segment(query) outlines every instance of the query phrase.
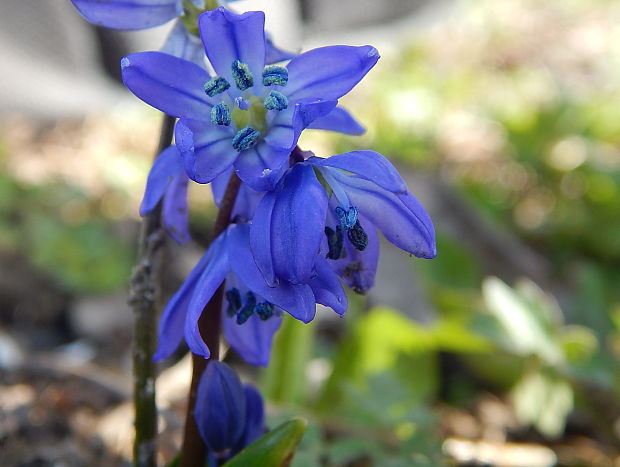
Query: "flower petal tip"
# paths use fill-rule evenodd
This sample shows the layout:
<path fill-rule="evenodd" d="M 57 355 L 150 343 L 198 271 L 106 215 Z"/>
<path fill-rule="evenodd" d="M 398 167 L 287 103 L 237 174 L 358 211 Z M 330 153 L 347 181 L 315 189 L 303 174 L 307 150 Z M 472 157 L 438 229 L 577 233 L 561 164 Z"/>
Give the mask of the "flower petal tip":
<path fill-rule="evenodd" d="M 377 59 L 380 58 L 379 52 L 378 51 L 375 47 L 371 46 L 366 46 L 368 49 L 367 56 L 370 58 L 377 57 Z"/>

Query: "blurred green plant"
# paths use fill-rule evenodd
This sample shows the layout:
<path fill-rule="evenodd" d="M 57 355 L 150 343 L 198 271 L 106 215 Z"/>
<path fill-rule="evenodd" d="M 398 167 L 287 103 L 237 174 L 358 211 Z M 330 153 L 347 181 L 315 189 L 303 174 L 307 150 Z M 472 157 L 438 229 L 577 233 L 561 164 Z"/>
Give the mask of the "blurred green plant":
<path fill-rule="evenodd" d="M 35 264 L 47 272 L 68 290 L 79 293 L 103 292 L 118 289 L 127 283 L 134 255 L 129 239 L 115 233 L 115 222 L 105 217 L 100 211 L 96 201 L 90 200 L 76 188 L 64 185 L 51 183 L 37 186 L 25 186 L 7 173 L 0 175 L 0 248 L 20 251 Z"/>

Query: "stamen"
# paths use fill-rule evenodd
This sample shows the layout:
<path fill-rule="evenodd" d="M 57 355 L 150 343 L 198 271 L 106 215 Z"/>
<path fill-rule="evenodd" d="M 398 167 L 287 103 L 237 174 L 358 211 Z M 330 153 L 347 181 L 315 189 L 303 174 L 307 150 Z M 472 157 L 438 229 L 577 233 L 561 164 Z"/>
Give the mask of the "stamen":
<path fill-rule="evenodd" d="M 208 81 L 204 84 L 204 91 L 209 97 L 213 97 L 225 91 L 230 88 L 230 85 L 226 79 L 221 77 L 216 76 Z"/>
<path fill-rule="evenodd" d="M 286 109 L 288 106 L 288 101 L 287 97 L 283 94 L 277 91 L 271 91 L 269 95 L 265 98 L 264 103 L 264 107 L 268 110 L 273 110 L 280 111 Z"/>
<path fill-rule="evenodd" d="M 341 207 L 336 207 L 335 211 L 338 218 L 340 227 L 344 230 L 352 229 L 357 221 L 358 211 L 357 207 L 351 206 L 346 210 Z"/>
<path fill-rule="evenodd" d="M 242 305 L 241 300 L 241 296 L 239 291 L 237 288 L 233 288 L 228 290 L 225 295 L 228 302 L 227 316 L 232 317 L 238 312 Z"/>
<path fill-rule="evenodd" d="M 247 64 L 242 62 L 238 60 L 234 60 L 231 65 L 233 77 L 237 88 L 242 91 L 246 90 L 254 85 L 253 76 Z"/>
<path fill-rule="evenodd" d="M 236 133 L 232 141 L 232 145 L 235 150 L 240 152 L 254 147 L 257 143 L 260 136 L 260 132 L 256 130 L 249 126 L 247 126 Z"/>
<path fill-rule="evenodd" d="M 212 107 L 211 112 L 211 122 L 216 125 L 229 126 L 231 122 L 231 113 L 230 109 L 226 103 L 220 103 Z"/>
<path fill-rule="evenodd" d="M 288 70 L 284 67 L 273 65 L 264 68 L 262 76 L 263 76 L 263 83 L 265 86 L 276 85 L 285 86 L 288 81 Z"/>
<path fill-rule="evenodd" d="M 368 237 L 366 233 L 358 221 L 356 221 L 354 226 L 347 231 L 348 238 L 351 243 L 357 250 L 362 251 L 367 247 L 368 243 Z"/>
<path fill-rule="evenodd" d="M 326 257 L 333 260 L 337 260 L 341 257 L 343 248 L 343 239 L 344 239 L 342 231 L 339 226 L 336 227 L 336 231 L 327 226 L 326 226 L 324 230 L 327 240 L 329 250 Z"/>
<path fill-rule="evenodd" d="M 256 299 L 255 295 L 251 292 L 247 292 L 246 297 L 246 303 L 244 307 L 238 312 L 236 321 L 239 326 L 244 323 L 250 318 L 254 311 L 256 304 Z"/>
<path fill-rule="evenodd" d="M 266 321 L 274 315 L 274 305 L 268 302 L 262 302 L 257 304 L 254 308 L 254 313 L 256 313 L 262 321 Z"/>

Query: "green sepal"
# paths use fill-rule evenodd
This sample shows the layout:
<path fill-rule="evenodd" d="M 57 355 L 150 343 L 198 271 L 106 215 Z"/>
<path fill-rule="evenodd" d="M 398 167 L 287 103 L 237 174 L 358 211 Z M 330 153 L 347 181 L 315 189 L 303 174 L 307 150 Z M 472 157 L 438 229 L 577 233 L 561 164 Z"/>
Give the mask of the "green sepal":
<path fill-rule="evenodd" d="M 270 431 L 238 453 L 237 455 L 224 464 L 224 467 L 283 467 L 289 464 L 295 452 L 295 450 L 307 427 L 307 422 L 303 419 L 299 418 L 295 418 L 280 425 L 276 428 Z"/>

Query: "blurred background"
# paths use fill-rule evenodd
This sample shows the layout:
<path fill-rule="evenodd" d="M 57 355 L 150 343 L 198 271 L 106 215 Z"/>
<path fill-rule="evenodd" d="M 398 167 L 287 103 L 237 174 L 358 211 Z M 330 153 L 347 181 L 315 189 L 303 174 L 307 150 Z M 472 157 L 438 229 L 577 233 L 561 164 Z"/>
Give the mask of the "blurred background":
<path fill-rule="evenodd" d="M 620 4 L 612 0 L 393 0 L 380 2 L 347 0 L 249 0 L 235 3 L 237 10 L 267 9 L 267 26 L 280 45 L 295 51 L 335 43 L 376 45 L 383 59 L 343 102 L 369 130 L 363 137 L 346 137 L 315 131 L 303 135 L 300 146 L 322 157 L 355 149 L 374 149 L 397 163 L 411 189 L 431 213 L 438 235 L 438 257 L 431 261 L 414 259 L 385 243 L 375 287 L 366 297 L 352 295 L 346 320 L 323 309 L 308 327 L 288 319 L 279 333 L 268 370 L 246 367 L 231 351 L 226 358 L 248 379 L 258 383 L 267 399 L 271 426 L 293 415 L 304 415 L 311 424 L 292 465 L 296 467 L 327 466 L 620 466 Z M 0 455 L 3 465 L 32 466 L 124 465 L 130 457 L 132 428 L 130 351 L 132 318 L 126 299 L 139 224 L 137 210 L 157 141 L 161 116 L 118 84 L 118 59 L 129 52 L 158 49 L 170 25 L 143 32 L 116 32 L 88 26 L 67 0 L 4 0 L 0 20 L 0 302 Z M 175 361 L 162 366 L 157 388 L 161 431 L 160 461 L 170 460 L 180 442 L 183 406 L 191 369 L 181 350 Z M 208 186 L 191 187 L 193 244 L 182 249 L 168 241 L 165 301 L 199 257 L 214 213 Z"/>

